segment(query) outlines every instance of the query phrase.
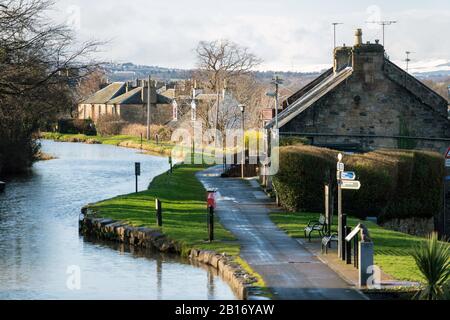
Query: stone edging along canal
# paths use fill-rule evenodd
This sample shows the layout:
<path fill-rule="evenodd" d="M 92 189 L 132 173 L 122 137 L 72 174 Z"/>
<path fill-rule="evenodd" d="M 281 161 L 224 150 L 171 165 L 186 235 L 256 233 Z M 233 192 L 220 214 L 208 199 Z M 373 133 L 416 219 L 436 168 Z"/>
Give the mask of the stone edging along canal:
<path fill-rule="evenodd" d="M 141 227 L 133 227 L 119 221 L 115 221 L 111 219 L 95 217 L 95 213 L 90 207 L 85 207 L 81 209 L 82 216 L 79 223 L 80 233 L 94 237 L 98 239 L 112 241 L 129 244 L 139 247 L 146 248 L 154 248 L 162 252 L 181 254 L 182 248 L 178 242 L 170 239 L 158 230 Z M 196 263 L 202 263 L 210 266 L 216 269 L 220 275 L 229 285 L 238 298 L 245 300 L 249 298 L 254 287 L 251 285 L 258 281 L 236 263 L 229 257 L 212 251 L 205 251 L 194 249 L 190 249 L 189 254 L 190 260 Z"/>

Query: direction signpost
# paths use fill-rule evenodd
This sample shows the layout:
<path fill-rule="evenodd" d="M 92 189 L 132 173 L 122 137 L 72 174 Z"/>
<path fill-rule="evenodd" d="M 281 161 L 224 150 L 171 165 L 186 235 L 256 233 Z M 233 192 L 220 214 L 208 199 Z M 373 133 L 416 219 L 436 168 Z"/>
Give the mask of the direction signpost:
<path fill-rule="evenodd" d="M 337 170 L 338 192 L 338 255 L 344 262 L 346 259 L 346 243 L 345 239 L 346 235 L 347 217 L 342 211 L 342 190 L 359 190 L 361 187 L 361 182 L 356 180 L 356 173 L 351 171 L 345 171 L 345 166 L 342 160 L 344 155 L 340 154 L 338 156 Z M 351 254 L 349 251 L 347 254 Z"/>
<path fill-rule="evenodd" d="M 341 183 L 341 188 L 345 190 L 359 190 L 361 187 L 361 183 L 358 181 L 342 180 Z"/>

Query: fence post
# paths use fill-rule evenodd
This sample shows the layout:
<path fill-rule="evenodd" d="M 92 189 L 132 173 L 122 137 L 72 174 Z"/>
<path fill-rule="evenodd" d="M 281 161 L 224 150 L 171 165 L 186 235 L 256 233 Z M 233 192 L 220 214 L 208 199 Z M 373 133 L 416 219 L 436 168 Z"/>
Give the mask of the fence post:
<path fill-rule="evenodd" d="M 351 264 L 352 257 L 351 253 L 352 247 L 352 241 L 346 241 L 346 251 L 345 249 L 346 257 L 346 264 Z M 352 229 L 351 227 L 347 226 L 345 226 L 345 236 L 347 236 L 351 233 Z"/>
<path fill-rule="evenodd" d="M 156 218 L 158 227 L 162 227 L 162 204 L 160 200 L 159 199 L 155 199 L 156 214 Z"/>

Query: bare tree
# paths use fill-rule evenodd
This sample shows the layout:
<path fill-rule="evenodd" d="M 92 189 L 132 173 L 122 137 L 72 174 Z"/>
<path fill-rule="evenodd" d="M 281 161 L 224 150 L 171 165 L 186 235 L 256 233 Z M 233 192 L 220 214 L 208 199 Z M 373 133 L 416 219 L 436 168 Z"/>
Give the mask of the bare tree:
<path fill-rule="evenodd" d="M 46 13 L 53 5 L 53 1 L 41 0 L 0 0 L 0 172 L 11 172 L 21 170 L 30 165 L 39 147 L 33 135 L 38 129 L 50 120 L 57 119 L 59 115 L 68 113 L 73 109 L 75 99 L 74 88 L 80 79 L 96 69 L 97 65 L 91 62 L 91 53 L 95 52 L 98 42 L 87 42 L 76 48 L 74 38 L 70 29 L 63 25 L 57 25 L 50 23 Z"/>
<path fill-rule="evenodd" d="M 211 42 L 201 41 L 196 48 L 198 70 L 196 76 L 202 81 L 208 84 L 208 88 L 217 95 L 215 106 L 215 127 L 219 129 L 221 120 L 220 119 L 220 92 L 223 87 L 224 83 L 233 83 L 233 81 L 241 76 L 250 74 L 251 70 L 260 64 L 261 60 L 252 53 L 248 49 L 228 40 L 216 40 Z M 207 119 L 209 123 L 211 118 Z"/>

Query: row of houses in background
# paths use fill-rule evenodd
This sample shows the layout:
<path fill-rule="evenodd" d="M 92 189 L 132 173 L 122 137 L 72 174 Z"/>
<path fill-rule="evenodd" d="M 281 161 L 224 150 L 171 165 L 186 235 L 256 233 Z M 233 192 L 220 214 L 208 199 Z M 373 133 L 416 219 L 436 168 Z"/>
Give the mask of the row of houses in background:
<path fill-rule="evenodd" d="M 95 122 L 103 115 L 116 115 L 126 122 L 145 124 L 147 117 L 147 103 L 150 102 L 150 113 L 152 123 L 164 124 L 169 121 L 172 115 L 172 100 L 156 92 L 156 81 L 141 80 L 134 82 L 115 82 L 108 85 L 80 103 L 78 106 L 78 117 L 81 119 L 90 119 Z"/>
<path fill-rule="evenodd" d="M 335 48 L 333 56 L 333 67 L 328 70 L 286 99 L 279 108 L 278 123 L 281 135 L 295 135 L 308 137 L 313 145 L 345 150 L 373 150 L 381 147 L 398 148 L 415 148 L 442 151 L 450 145 L 450 123 L 448 119 L 448 101 L 386 58 L 385 47 L 376 40 L 374 44 L 362 41 L 362 31 L 358 29 L 355 36 L 355 45 Z M 150 120 L 152 124 L 168 125 L 178 127 L 196 120 L 196 107 L 207 104 L 211 114 L 206 117 L 215 120 L 215 107 L 218 100 L 221 106 L 218 113 L 236 110 L 238 103 L 226 89 L 220 95 L 208 93 L 191 80 L 183 80 L 168 84 L 152 80 L 142 80 L 134 82 L 113 82 L 78 105 L 78 116 L 82 119 L 92 119 L 95 123 L 102 114 L 117 114 L 126 122 L 146 124 L 147 118 L 147 102 L 150 101 Z M 266 128 L 272 128 L 276 125 L 274 109 L 261 109 L 263 122 Z M 230 122 L 224 126 L 229 127 L 235 125 Z"/>
<path fill-rule="evenodd" d="M 148 103 L 150 100 L 150 120 L 151 124 L 179 127 L 188 124 L 190 127 L 193 120 L 202 121 L 202 117 L 196 116 L 199 109 L 205 110 L 204 105 L 209 111 L 209 118 L 214 120 L 217 100 L 221 101 L 219 111 L 223 113 L 225 109 L 237 109 L 238 102 L 233 98 L 231 93 L 225 88 L 221 94 L 207 93 L 205 89 L 198 88 L 197 82 L 190 80 L 180 80 L 175 82 L 163 83 L 151 79 L 147 80 L 139 80 L 128 82 L 113 82 L 78 104 L 78 119 L 89 119 L 95 122 L 103 115 L 118 115 L 122 121 L 130 123 L 146 124 Z"/>

